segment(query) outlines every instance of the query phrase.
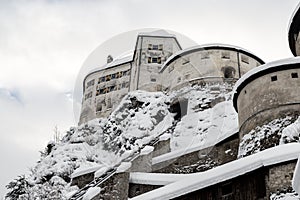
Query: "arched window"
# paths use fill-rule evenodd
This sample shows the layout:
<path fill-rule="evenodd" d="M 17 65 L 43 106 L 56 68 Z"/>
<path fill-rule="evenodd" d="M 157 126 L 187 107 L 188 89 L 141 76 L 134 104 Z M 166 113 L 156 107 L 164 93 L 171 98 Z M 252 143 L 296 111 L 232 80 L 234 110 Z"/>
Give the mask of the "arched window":
<path fill-rule="evenodd" d="M 227 66 L 229 67 L 224 67 L 221 69 L 224 75 L 224 78 L 234 78 L 235 76 L 235 71 L 236 71 L 233 67 Z"/>

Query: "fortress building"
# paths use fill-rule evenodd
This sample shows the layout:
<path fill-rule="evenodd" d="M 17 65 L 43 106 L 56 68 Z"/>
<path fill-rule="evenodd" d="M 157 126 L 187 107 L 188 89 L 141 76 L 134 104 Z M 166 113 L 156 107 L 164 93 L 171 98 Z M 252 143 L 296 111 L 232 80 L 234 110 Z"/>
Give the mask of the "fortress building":
<path fill-rule="evenodd" d="M 247 50 L 235 46 L 223 44 L 210 44 L 206 45 L 202 45 L 196 46 L 176 52 L 165 62 L 160 71 L 160 76 L 165 78 L 161 78 L 164 90 L 176 90 L 188 84 L 203 84 L 213 82 L 233 81 L 234 82 L 240 78 L 244 74 L 251 69 L 264 64 L 264 61 Z"/>
<path fill-rule="evenodd" d="M 107 64 L 90 72 L 85 78 L 83 84 L 83 93 L 82 106 L 79 124 L 81 124 L 95 118 L 106 117 L 112 112 L 119 103 L 123 96 L 130 91 L 138 90 L 155 91 L 168 91 L 181 88 L 189 84 L 203 84 L 207 82 L 221 82 L 225 81 L 234 82 L 251 69 L 265 63 L 258 57 L 246 50 L 236 46 L 221 44 L 213 44 L 197 46 L 182 50 L 175 36 L 170 34 L 163 30 L 153 32 L 138 34 L 136 44 L 133 52 L 117 57 L 114 61 L 110 54 L 107 59 Z"/>
<path fill-rule="evenodd" d="M 300 29 L 299 25 L 300 23 L 300 8 L 299 10 L 300 5 L 300 3 L 292 15 L 289 25 L 288 36 L 289 45 L 292 53 L 293 53 L 294 56 L 299 56 L 300 54 L 300 39 L 299 35 Z"/>
<path fill-rule="evenodd" d="M 298 116 L 300 111 L 300 95 L 299 91 L 300 83 L 300 58 L 290 58 L 266 64 L 252 70 L 247 73 L 239 80 L 235 86 L 235 92 L 233 98 L 234 107 L 239 114 L 239 129 L 240 139 L 246 134 L 247 134 L 256 127 L 264 125 L 275 119 L 283 118 L 287 116 Z"/>

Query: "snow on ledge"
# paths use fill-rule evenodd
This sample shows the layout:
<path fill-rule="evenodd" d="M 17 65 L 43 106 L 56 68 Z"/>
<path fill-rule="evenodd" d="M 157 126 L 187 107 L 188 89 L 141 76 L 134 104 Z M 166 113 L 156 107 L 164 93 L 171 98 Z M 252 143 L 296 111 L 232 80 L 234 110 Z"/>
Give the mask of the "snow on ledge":
<path fill-rule="evenodd" d="M 146 146 L 141 150 L 140 155 L 146 155 L 152 152 L 153 152 L 154 148 L 154 147 L 148 145 Z"/>
<path fill-rule="evenodd" d="M 182 148 L 184 149 L 179 149 L 153 158 L 152 161 L 152 165 L 167 161 L 173 159 L 177 158 L 186 154 L 201 150 L 206 148 L 211 147 L 216 144 L 233 135 L 237 133 L 238 131 L 238 127 L 235 128 L 229 131 L 221 136 L 215 141 L 210 141 L 203 144 L 198 145 L 198 144 L 190 146 L 188 149 Z"/>
<path fill-rule="evenodd" d="M 177 197 L 213 185 L 245 174 L 255 170 L 264 166 L 268 166 L 288 161 L 297 159 L 300 153 L 300 143 L 291 143 L 288 144 L 277 146 L 260 152 L 231 162 L 217 167 L 207 171 L 191 174 L 194 176 L 187 176 L 175 182 L 135 197 L 130 200 L 148 200 L 165 199 L 169 199 Z M 163 181 L 163 177 L 158 177 L 158 182 L 159 180 Z"/>
<path fill-rule="evenodd" d="M 101 189 L 98 187 L 91 187 L 91 189 L 90 187 L 84 195 L 82 199 L 83 200 L 90 200 L 94 198 L 94 197 L 100 193 Z"/>
<path fill-rule="evenodd" d="M 81 166 L 74 171 L 71 175 L 71 177 L 72 179 L 83 175 L 86 174 L 91 173 L 96 171 L 102 167 L 103 166 L 96 163 L 91 163 L 89 166 L 85 165 Z"/>
<path fill-rule="evenodd" d="M 131 172 L 130 175 L 129 182 L 132 183 L 136 184 L 153 185 L 167 185 L 171 183 L 175 182 L 187 177 L 193 176 L 195 174 L 173 174 L 157 173 L 153 173 L 135 172 Z"/>
<path fill-rule="evenodd" d="M 293 189 L 299 194 L 300 194 L 300 158 L 299 156 L 298 160 L 294 173 L 294 174 L 292 182 Z"/>
<path fill-rule="evenodd" d="M 121 164 L 117 169 L 116 173 L 120 173 L 124 172 L 130 168 L 132 164 L 130 163 L 132 162 L 122 162 Z"/>

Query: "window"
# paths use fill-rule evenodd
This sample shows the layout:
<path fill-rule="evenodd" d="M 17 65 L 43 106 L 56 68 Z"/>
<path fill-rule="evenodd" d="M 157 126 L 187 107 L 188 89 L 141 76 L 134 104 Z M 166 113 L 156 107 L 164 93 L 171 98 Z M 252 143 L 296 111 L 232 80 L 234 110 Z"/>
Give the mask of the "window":
<path fill-rule="evenodd" d="M 181 81 L 181 77 L 178 77 L 177 79 L 177 83 L 180 83 Z"/>
<path fill-rule="evenodd" d="M 249 64 L 249 58 L 247 56 L 243 55 L 241 55 L 241 61 L 245 63 Z"/>
<path fill-rule="evenodd" d="M 221 58 L 224 59 L 230 59 L 230 53 L 228 52 L 222 52 Z"/>
<path fill-rule="evenodd" d="M 186 74 L 185 77 L 186 80 L 189 80 L 190 76 L 190 74 Z"/>
<path fill-rule="evenodd" d="M 116 78 L 116 74 L 112 74 L 111 77 L 111 79 L 115 79 Z"/>
<path fill-rule="evenodd" d="M 87 88 L 91 86 L 94 85 L 94 79 L 88 82 L 87 83 L 86 89 Z"/>
<path fill-rule="evenodd" d="M 150 78 L 151 82 L 156 82 L 156 77 L 153 75 L 151 75 Z"/>
<path fill-rule="evenodd" d="M 89 93 L 85 95 L 85 100 L 91 98 L 92 96 L 92 92 L 89 92 Z"/>
<path fill-rule="evenodd" d="M 277 81 L 277 76 L 275 75 L 276 76 L 271 76 L 271 81 L 274 82 L 272 81 Z"/>
<path fill-rule="evenodd" d="M 222 69 L 221 69 L 224 74 L 224 78 L 234 78 L 235 76 L 235 69 L 232 67 L 228 66 L 226 67 L 222 67 Z"/>
<path fill-rule="evenodd" d="M 156 63 L 161 64 L 161 57 L 148 57 L 148 63 Z"/>
<path fill-rule="evenodd" d="M 170 73 L 171 72 L 174 70 L 174 65 L 170 65 L 172 66 L 169 66 L 168 72 Z"/>
<path fill-rule="evenodd" d="M 190 62 L 189 59 L 185 58 L 183 58 L 182 61 L 182 65 L 185 65 L 189 63 Z"/>
<path fill-rule="evenodd" d="M 291 77 L 294 78 L 298 78 L 298 73 L 291 73 Z"/>
<path fill-rule="evenodd" d="M 163 44 L 159 44 L 158 50 L 162 51 L 163 49 Z"/>
<path fill-rule="evenodd" d="M 201 55 L 201 59 L 209 59 L 209 55 L 208 52 L 203 52 Z"/>
<path fill-rule="evenodd" d="M 223 185 L 222 184 L 221 190 L 222 196 L 226 196 L 232 194 L 233 191 L 232 187 L 232 183 L 227 183 Z"/>
<path fill-rule="evenodd" d="M 148 44 L 148 50 L 158 50 L 162 51 L 163 49 L 163 44 Z"/>
<path fill-rule="evenodd" d="M 111 75 L 107 75 L 105 78 L 106 81 L 110 81 L 111 79 Z"/>
<path fill-rule="evenodd" d="M 152 50 L 158 50 L 158 45 L 152 45 Z"/>

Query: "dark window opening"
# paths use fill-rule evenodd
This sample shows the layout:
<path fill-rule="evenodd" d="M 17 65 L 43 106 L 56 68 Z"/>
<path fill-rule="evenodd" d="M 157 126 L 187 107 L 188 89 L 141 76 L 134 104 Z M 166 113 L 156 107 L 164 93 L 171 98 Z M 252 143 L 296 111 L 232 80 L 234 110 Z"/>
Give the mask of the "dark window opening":
<path fill-rule="evenodd" d="M 233 190 L 232 185 L 232 183 L 228 183 L 223 185 L 222 185 L 221 189 L 222 195 L 223 196 L 232 194 Z"/>
<path fill-rule="evenodd" d="M 232 67 L 228 66 L 230 67 L 224 67 L 221 69 L 224 74 L 224 78 L 234 78 L 235 76 L 235 74 L 236 70 Z"/>
<path fill-rule="evenodd" d="M 176 101 L 170 105 L 170 112 L 175 114 L 174 118 L 175 120 L 179 120 L 184 116 L 187 114 L 188 103 L 188 99 L 184 99 Z"/>
<path fill-rule="evenodd" d="M 244 93 L 247 94 L 247 91 L 245 89 Z"/>
<path fill-rule="evenodd" d="M 291 73 L 291 77 L 294 78 L 298 78 L 298 73 Z"/>
<path fill-rule="evenodd" d="M 271 81 L 274 82 L 272 81 L 277 81 L 277 76 L 271 76 Z"/>
<path fill-rule="evenodd" d="M 158 50 L 158 45 L 152 45 L 152 50 Z"/>

